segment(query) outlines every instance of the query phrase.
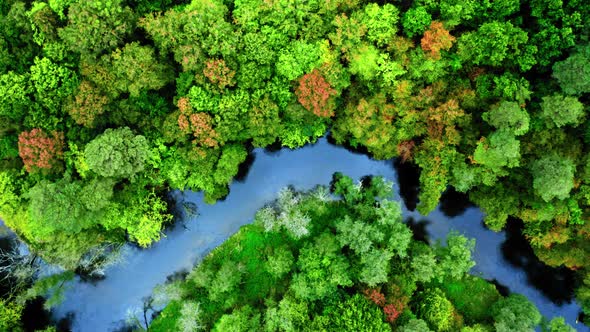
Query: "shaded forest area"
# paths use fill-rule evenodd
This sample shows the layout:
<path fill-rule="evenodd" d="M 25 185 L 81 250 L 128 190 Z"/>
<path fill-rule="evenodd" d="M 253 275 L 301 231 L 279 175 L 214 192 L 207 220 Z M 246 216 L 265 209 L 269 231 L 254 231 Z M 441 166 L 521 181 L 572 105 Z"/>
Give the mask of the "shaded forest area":
<path fill-rule="evenodd" d="M 448 186 L 465 193 L 486 213 L 486 224 L 493 230 L 501 230 L 510 216 L 523 220 L 523 232 L 540 259 L 552 266 L 563 266 L 578 271 L 578 301 L 590 314 L 590 169 L 587 165 L 590 124 L 587 117 L 590 82 L 589 6 L 585 0 L 425 0 L 370 3 L 358 0 L 297 1 L 228 0 L 154 1 L 124 0 L 79 1 L 73 0 L 23 1 L 7 0 L 0 2 L 0 217 L 44 260 L 78 272 L 81 264 L 125 240 L 146 247 L 160 238 L 162 228 L 173 220 L 166 194 L 170 189 L 203 190 L 211 203 L 227 195 L 228 187 L 251 148 L 278 144 L 295 149 L 330 132 L 337 142 L 365 149 L 376 159 L 396 158 L 421 168 L 418 210 L 425 215 L 434 209 Z M 17 312 L 19 306 L 1 309 Z"/>

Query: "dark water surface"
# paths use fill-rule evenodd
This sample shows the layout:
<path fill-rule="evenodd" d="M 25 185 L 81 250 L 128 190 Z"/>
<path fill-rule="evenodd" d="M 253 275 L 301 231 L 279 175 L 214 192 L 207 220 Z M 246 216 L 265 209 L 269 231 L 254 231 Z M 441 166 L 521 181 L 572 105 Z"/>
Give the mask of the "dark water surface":
<path fill-rule="evenodd" d="M 328 185 L 334 172 L 340 171 L 358 180 L 364 175 L 381 175 L 394 182 L 396 192 L 401 193 L 407 205 L 411 208 L 415 205 L 416 183 L 415 169 L 404 166 L 399 167 L 399 178 L 392 161 L 375 161 L 362 154 L 353 153 L 342 147 L 331 145 L 324 137 L 316 144 L 296 150 L 283 149 L 272 153 L 255 148 L 250 169 L 242 174 L 242 181 L 233 183 L 228 198 L 214 205 L 204 204 L 202 194 L 188 191 L 173 193 L 179 201 L 195 203 L 198 207 L 199 216 L 165 232 L 166 236 L 150 248 L 143 250 L 127 245 L 124 263 L 107 268 L 105 279 L 95 282 L 87 282 L 77 279 L 73 286 L 66 294 L 66 299 L 52 314 L 56 321 L 69 316 L 72 331 L 90 332 L 119 330 L 123 327 L 128 313 L 135 312 L 142 315 L 143 299 L 150 295 L 155 285 L 165 282 L 173 273 L 191 269 L 206 253 L 220 244 L 243 225 L 251 221 L 256 211 L 266 203 L 274 199 L 281 188 L 291 185 L 298 190 L 308 190 L 319 184 Z M 470 206 L 466 197 L 452 192 L 445 195 L 438 209 L 425 217 L 404 207 L 404 215 L 415 230 L 422 230 L 422 237 L 432 241 L 444 238 L 449 231 L 456 230 L 469 237 L 477 239 L 474 257 L 477 264 L 472 273 L 494 281 L 509 291 L 523 294 L 538 306 L 542 314 L 549 318 L 563 315 L 569 323 L 581 331 L 590 330 L 581 324 L 575 324 L 580 307 L 571 301 L 573 285 L 570 272 L 546 268 L 538 262 L 520 235 L 518 223 L 512 223 L 507 232 L 495 233 L 484 228 L 482 224 L 482 214 L 477 208 Z"/>

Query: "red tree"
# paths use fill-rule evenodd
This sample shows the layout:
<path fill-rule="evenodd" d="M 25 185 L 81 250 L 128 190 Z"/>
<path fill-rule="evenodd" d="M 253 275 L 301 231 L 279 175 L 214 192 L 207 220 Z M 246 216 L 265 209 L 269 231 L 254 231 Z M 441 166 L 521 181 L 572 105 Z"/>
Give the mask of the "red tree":
<path fill-rule="evenodd" d="M 33 172 L 40 169 L 50 169 L 59 164 L 59 162 L 63 157 L 63 133 L 53 132 L 49 135 L 40 129 L 34 129 L 29 132 L 22 132 L 19 136 L 18 142 L 19 154 L 23 162 L 25 167 L 28 172 Z"/>
<path fill-rule="evenodd" d="M 455 39 L 444 27 L 442 23 L 437 21 L 433 21 L 421 40 L 421 47 L 425 52 L 429 52 L 431 56 L 435 59 L 440 59 L 440 50 L 449 50 L 452 46 Z"/>
<path fill-rule="evenodd" d="M 299 85 L 296 90 L 296 94 L 301 105 L 306 109 L 321 117 L 330 117 L 334 115 L 334 107 L 333 96 L 337 95 L 337 91 L 333 89 L 316 68 L 312 72 L 304 75 L 299 80 Z"/>
<path fill-rule="evenodd" d="M 203 74 L 209 79 L 211 83 L 216 84 L 221 90 L 227 86 L 233 86 L 235 83 L 233 79 L 236 73 L 229 68 L 228 68 L 224 60 L 209 60 L 205 62 L 205 67 L 203 70 Z"/>
<path fill-rule="evenodd" d="M 178 118 L 178 124 L 181 131 L 187 134 L 191 134 L 195 137 L 194 144 L 206 147 L 218 147 L 218 134 L 213 128 L 212 124 L 213 120 L 209 114 L 201 112 L 193 113 L 192 110 L 189 99 L 187 97 L 183 97 L 178 100 L 177 105 L 180 111 L 180 114 Z"/>

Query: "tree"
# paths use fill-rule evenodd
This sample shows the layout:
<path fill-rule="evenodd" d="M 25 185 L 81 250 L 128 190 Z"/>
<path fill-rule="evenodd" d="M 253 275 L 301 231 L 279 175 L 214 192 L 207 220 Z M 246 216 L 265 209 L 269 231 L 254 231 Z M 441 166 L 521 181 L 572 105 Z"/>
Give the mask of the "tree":
<path fill-rule="evenodd" d="M 30 79 L 35 90 L 34 95 L 36 99 L 42 107 L 38 107 L 31 110 L 27 119 L 29 126 L 51 130 L 56 129 L 57 124 L 62 121 L 61 117 L 63 113 L 62 106 L 63 101 L 73 92 L 78 85 L 78 79 L 75 72 L 64 66 L 57 64 L 46 58 L 36 58 L 34 65 L 30 68 L 31 74 Z"/>
<path fill-rule="evenodd" d="M 234 81 L 235 72 L 228 67 L 226 63 L 223 59 L 211 59 L 205 62 L 205 67 L 203 71 L 204 76 L 212 83 L 218 86 L 218 88 L 222 90 L 227 87 L 231 87 L 235 85 L 235 79 Z"/>
<path fill-rule="evenodd" d="M 304 108 L 318 116 L 323 117 L 330 117 L 334 115 L 334 109 L 335 105 L 333 97 L 337 95 L 337 91 L 333 89 L 316 68 L 312 72 L 304 75 L 299 80 L 299 85 L 295 93 L 297 96 L 298 100 Z"/>
<path fill-rule="evenodd" d="M 393 4 L 384 4 L 382 7 L 375 3 L 370 3 L 365 6 L 362 14 L 360 14 L 360 23 L 366 27 L 367 31 L 366 35 L 368 40 L 375 43 L 380 47 L 384 46 L 390 43 L 397 32 L 397 26 L 399 19 L 399 11 Z"/>
<path fill-rule="evenodd" d="M 548 332 L 575 332 L 576 330 L 568 324 L 566 323 L 564 318 L 562 317 L 554 317 L 549 323 L 547 327 L 544 330 Z"/>
<path fill-rule="evenodd" d="M 431 288 L 422 292 L 419 296 L 419 301 L 416 310 L 417 316 L 427 322 L 431 329 L 438 331 L 449 331 L 453 329 L 454 325 L 454 308 L 452 303 L 448 300 L 440 289 L 436 288 Z"/>
<path fill-rule="evenodd" d="M 302 76 L 303 75 L 310 72 L 320 65 L 320 50 L 317 44 L 312 44 L 297 40 L 293 42 L 285 49 L 281 50 L 276 66 L 277 73 L 285 77 L 290 81 Z M 317 71 L 313 74 L 320 75 Z"/>
<path fill-rule="evenodd" d="M 266 322 L 264 331 L 296 331 L 301 330 L 310 324 L 310 311 L 308 307 L 308 302 L 299 300 L 287 295 L 280 300 L 278 307 L 272 307 L 266 310 L 264 321 Z"/>
<path fill-rule="evenodd" d="M 5 331 L 22 331 L 21 315 L 24 308 L 23 306 L 18 304 L 14 301 L 10 301 L 5 299 L 0 299 L 0 330 Z"/>
<path fill-rule="evenodd" d="M 30 222 L 29 228 L 35 239 L 40 240 L 48 237 L 56 232 L 63 232 L 67 234 L 75 234 L 92 227 L 98 224 L 101 220 L 100 215 L 95 213 L 87 208 L 81 198 L 83 189 L 81 182 L 73 182 L 63 179 L 53 183 L 44 181 L 37 184 L 29 190 L 27 196 L 30 200 L 29 210 Z M 101 197 L 95 196 L 93 198 L 103 199 Z M 92 204 L 96 203 L 91 201 Z"/>
<path fill-rule="evenodd" d="M 123 0 L 113 0 L 111 1 L 78 1 L 71 4 L 68 9 L 68 23 L 64 28 L 60 28 L 58 32 L 59 36 L 68 44 L 70 50 L 86 55 L 96 56 L 104 52 L 108 52 L 120 45 L 125 38 L 130 34 L 134 26 L 134 16 L 132 10 L 128 7 L 123 7 Z"/>
<path fill-rule="evenodd" d="M 542 317 L 537 308 L 524 296 L 519 294 L 512 294 L 507 297 L 498 301 L 492 306 L 491 311 L 495 321 L 494 326 L 498 332 L 521 331 L 534 331 L 534 329 L 541 321 Z"/>
<path fill-rule="evenodd" d="M 108 129 L 89 143 L 87 145 L 84 153 L 89 169 L 104 177 L 127 178 L 131 178 L 137 173 L 143 171 L 146 162 L 150 156 L 149 144 L 146 138 L 140 135 L 134 135 L 132 131 L 127 127 L 113 129 Z"/>
<path fill-rule="evenodd" d="M 171 81 L 172 74 L 168 66 L 157 61 L 154 53 L 154 49 L 149 46 L 141 46 L 137 41 L 126 45 L 121 49 L 116 49 L 108 58 L 107 65 L 112 66 L 109 70 L 114 74 L 115 82 L 109 82 L 106 84 L 112 84 L 119 92 L 124 93 L 128 92 L 132 97 L 138 97 L 143 90 L 156 90 L 161 88 Z"/>
<path fill-rule="evenodd" d="M 0 75 L 0 117 L 5 117 L 14 121 L 18 121 L 24 117 L 28 110 L 32 105 L 29 95 L 32 89 L 31 88 L 28 75 L 21 75 L 9 70 L 7 73 Z"/>
<path fill-rule="evenodd" d="M 293 254 L 286 246 L 282 246 L 274 249 L 273 253 L 267 256 L 267 262 L 265 267 L 270 274 L 277 279 L 279 279 L 289 272 L 290 272 L 294 265 L 295 261 Z"/>
<path fill-rule="evenodd" d="M 574 186 L 574 180 L 575 164 L 568 158 L 560 156 L 554 153 L 542 157 L 536 160 L 531 163 L 531 172 L 533 176 L 533 186 L 535 193 L 545 201 L 548 202 L 555 198 L 562 200 L 568 197 L 571 190 Z"/>
<path fill-rule="evenodd" d="M 443 23 L 437 21 L 433 21 L 430 25 L 429 29 L 424 32 L 424 36 L 421 40 L 421 46 L 424 51 L 429 53 L 432 58 L 436 59 L 440 59 L 440 51 L 443 50 L 447 51 L 451 48 L 456 38 L 450 35 L 449 31 L 444 28 Z"/>
<path fill-rule="evenodd" d="M 419 6 L 408 9 L 404 14 L 402 20 L 402 25 L 404 29 L 404 33 L 409 37 L 412 38 L 417 35 L 422 35 L 427 28 L 431 24 L 432 20 L 432 16 L 428 12 L 425 7 Z"/>
<path fill-rule="evenodd" d="M 584 106 L 576 97 L 559 95 L 555 95 L 551 96 L 546 96 L 542 98 L 541 109 L 542 110 L 541 117 L 550 126 L 554 125 L 559 128 L 568 125 L 575 127 L 582 123 L 585 116 Z"/>
<path fill-rule="evenodd" d="M 590 92 L 590 45 L 585 45 L 578 48 L 577 51 L 566 59 L 562 61 L 554 63 L 553 68 L 553 77 L 556 78 L 562 89 L 567 95 L 579 95 Z"/>
<path fill-rule="evenodd" d="M 301 250 L 297 263 L 298 271 L 294 276 L 291 284 L 291 288 L 297 297 L 308 300 L 318 300 L 335 292 L 339 286 L 348 286 L 353 285 L 349 275 L 349 265 L 345 257 L 340 254 L 339 247 L 334 236 L 324 233 L 318 236 L 312 244 L 308 243 Z"/>
<path fill-rule="evenodd" d="M 436 253 L 439 263 L 439 271 L 436 276 L 441 280 L 444 275 L 453 279 L 461 279 L 475 264 L 471 257 L 473 251 L 475 246 L 475 240 L 467 238 L 459 234 L 451 232 L 447 237 L 447 247 L 437 246 Z"/>
<path fill-rule="evenodd" d="M 469 61 L 476 65 L 502 66 L 511 65 L 516 65 L 523 71 L 529 70 L 535 63 L 535 60 L 533 56 L 536 52 L 536 48 L 527 45 L 528 39 L 527 33 L 521 29 L 512 25 L 509 21 L 503 22 L 494 21 L 482 24 L 477 31 L 463 34 L 458 41 L 458 54 L 461 59 L 465 61 Z"/>
<path fill-rule="evenodd" d="M 340 303 L 329 311 L 329 325 L 332 330 L 337 331 L 365 331 L 382 332 L 391 331 L 389 324 L 385 322 L 383 313 L 378 306 L 373 304 L 359 294 L 356 294 L 344 301 Z"/>
<path fill-rule="evenodd" d="M 249 306 L 245 306 L 233 311 L 231 314 L 224 314 L 216 323 L 212 331 L 217 332 L 235 332 L 258 331 L 263 330 L 260 321 L 260 313 L 251 307 Z"/>
<path fill-rule="evenodd" d="M 71 101 L 67 104 L 66 108 L 71 117 L 76 121 L 76 123 L 84 126 L 90 128 L 94 127 L 96 118 L 105 112 L 109 99 L 103 95 L 101 91 L 94 86 L 91 82 L 84 80 L 81 83 Z"/>
<path fill-rule="evenodd" d="M 409 320 L 406 324 L 400 327 L 397 331 L 402 332 L 431 332 L 430 328 L 429 328 L 427 323 L 423 320 L 414 318 Z"/>
<path fill-rule="evenodd" d="M 510 133 L 507 129 L 494 131 L 489 138 L 482 138 L 478 143 L 473 155 L 473 160 L 477 163 L 485 166 L 499 173 L 503 167 L 513 168 L 520 165 L 520 141 L 515 138 L 514 134 Z"/>
<path fill-rule="evenodd" d="M 521 108 L 519 104 L 515 102 L 503 101 L 498 104 L 491 107 L 491 110 L 483 113 L 482 118 L 488 123 L 498 129 L 507 131 L 516 136 L 523 135 L 528 132 L 530 119 L 528 114 L 525 109 Z"/>
<path fill-rule="evenodd" d="M 29 173 L 41 170 L 49 170 L 60 165 L 60 161 L 63 160 L 63 134 L 56 132 L 49 134 L 40 129 L 36 128 L 28 132 L 23 132 L 19 135 L 18 144 L 19 155 L 23 161 L 25 168 Z"/>
<path fill-rule="evenodd" d="M 393 254 L 390 250 L 373 249 L 361 256 L 361 261 L 362 267 L 359 274 L 359 280 L 371 287 L 373 287 L 381 283 L 387 282 L 390 268 L 390 262 Z"/>

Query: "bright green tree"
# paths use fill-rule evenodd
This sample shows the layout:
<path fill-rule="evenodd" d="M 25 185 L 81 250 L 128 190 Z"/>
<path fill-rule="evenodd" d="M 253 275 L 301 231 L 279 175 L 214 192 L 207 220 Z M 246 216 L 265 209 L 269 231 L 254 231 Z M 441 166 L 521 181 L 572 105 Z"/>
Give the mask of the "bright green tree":
<path fill-rule="evenodd" d="M 150 155 L 149 145 L 147 139 L 140 135 L 136 135 L 127 127 L 113 129 L 108 129 L 94 139 L 86 147 L 84 153 L 89 169 L 101 176 L 105 177 L 126 178 L 131 178 L 137 173 L 143 171 L 146 163 Z"/>
<path fill-rule="evenodd" d="M 560 199 L 564 199 L 568 197 L 571 190 L 574 186 L 574 178 L 575 166 L 573 162 L 568 158 L 563 157 L 556 154 L 548 154 L 532 162 L 531 167 L 531 172 L 533 176 L 533 187 L 536 194 L 547 202 L 555 198 Z"/>

